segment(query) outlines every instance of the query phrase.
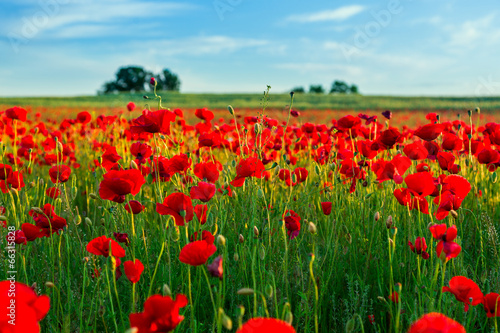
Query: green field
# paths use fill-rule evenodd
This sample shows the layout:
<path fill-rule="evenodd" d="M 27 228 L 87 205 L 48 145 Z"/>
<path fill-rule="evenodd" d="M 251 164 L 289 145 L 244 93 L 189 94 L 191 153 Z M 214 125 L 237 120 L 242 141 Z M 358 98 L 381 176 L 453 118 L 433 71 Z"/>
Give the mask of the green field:
<path fill-rule="evenodd" d="M 383 110 L 387 109 L 394 110 L 461 110 L 472 109 L 478 106 L 486 112 L 500 110 L 500 97 L 406 97 L 384 96 L 340 95 L 296 94 L 294 98 L 294 108 L 301 110 L 310 109 L 321 110 L 325 109 L 354 110 Z M 13 105 L 39 107 L 60 107 L 58 106 L 83 108 L 116 107 L 124 107 L 130 100 L 138 104 L 148 102 L 142 98 L 143 93 L 126 93 L 114 95 L 63 97 L 22 97 L 0 98 L 0 105 Z M 189 94 L 165 92 L 160 93 L 163 98 L 163 105 L 172 108 L 197 108 L 206 107 L 210 109 L 221 109 L 231 105 L 237 108 L 244 108 L 249 109 L 261 107 L 262 94 Z M 290 104 L 290 94 L 275 94 L 271 92 L 268 107 L 280 110 Z M 149 92 L 145 92 L 149 97 L 154 95 Z"/>

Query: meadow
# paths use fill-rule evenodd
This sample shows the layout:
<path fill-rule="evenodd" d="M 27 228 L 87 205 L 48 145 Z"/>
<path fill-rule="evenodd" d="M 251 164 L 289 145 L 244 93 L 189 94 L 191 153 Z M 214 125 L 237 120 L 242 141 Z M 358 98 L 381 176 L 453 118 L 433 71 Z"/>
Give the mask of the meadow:
<path fill-rule="evenodd" d="M 500 194 L 497 169 L 500 164 L 500 98 L 423 98 L 269 94 L 268 90 L 262 95 L 195 95 L 147 93 L 148 101 L 138 94 L 73 98 L 0 98 L 0 157 L 0 236 L 2 247 L 0 254 L 0 332 L 389 332 L 497 332 L 500 312 Z M 14 316 L 8 308 L 15 299 Z"/>

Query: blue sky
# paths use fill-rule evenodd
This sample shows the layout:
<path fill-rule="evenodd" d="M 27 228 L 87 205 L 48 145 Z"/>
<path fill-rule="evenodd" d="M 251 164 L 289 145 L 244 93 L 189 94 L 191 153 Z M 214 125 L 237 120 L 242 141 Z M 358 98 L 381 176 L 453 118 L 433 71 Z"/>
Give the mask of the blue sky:
<path fill-rule="evenodd" d="M 335 79 L 357 84 L 361 93 L 373 95 L 500 95 L 500 8 L 495 0 L 474 1 L 410 0 L 313 1 L 211 0 L 202 1 L 112 0 L 1 0 L 0 8 L 0 96 L 37 96 L 94 95 L 105 81 L 112 80 L 118 68 L 125 65 L 139 65 L 156 73 L 167 67 L 180 76 L 182 92 L 262 92 L 268 83 L 272 87 L 271 92 L 286 92 L 295 87 L 321 83 L 327 90 Z"/>

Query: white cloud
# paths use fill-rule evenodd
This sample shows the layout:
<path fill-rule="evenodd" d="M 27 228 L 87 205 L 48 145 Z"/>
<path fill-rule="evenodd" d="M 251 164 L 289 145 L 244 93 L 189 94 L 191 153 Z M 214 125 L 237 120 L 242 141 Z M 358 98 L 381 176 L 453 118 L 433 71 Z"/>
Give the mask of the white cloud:
<path fill-rule="evenodd" d="M 302 23 L 310 23 L 328 21 L 342 21 L 347 19 L 365 10 L 365 7 L 360 5 L 348 5 L 350 6 L 345 6 L 332 10 L 326 10 L 318 12 L 293 15 L 290 16 L 285 20 L 289 22 Z"/>
<path fill-rule="evenodd" d="M 492 27 L 492 24 L 495 20 L 495 14 L 493 13 L 476 20 L 469 20 L 458 26 L 452 25 L 447 26 L 445 29 L 450 32 L 450 38 L 448 46 L 455 48 L 463 48 L 470 49 L 474 48 L 480 44 L 483 45 L 490 45 L 498 42 L 500 35 L 500 29 Z"/>

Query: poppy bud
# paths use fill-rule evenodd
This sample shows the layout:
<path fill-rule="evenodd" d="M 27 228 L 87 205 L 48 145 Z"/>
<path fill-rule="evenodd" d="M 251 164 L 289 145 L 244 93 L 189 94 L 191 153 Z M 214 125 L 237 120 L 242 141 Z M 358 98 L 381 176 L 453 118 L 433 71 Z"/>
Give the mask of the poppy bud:
<path fill-rule="evenodd" d="M 231 115 L 234 115 L 234 110 L 232 106 L 230 105 L 229 104 L 227 108 L 229 112 Z"/>
<path fill-rule="evenodd" d="M 228 330 L 232 330 L 233 326 L 232 321 L 223 311 L 222 316 L 222 318 L 221 319 L 223 327 Z"/>
<path fill-rule="evenodd" d="M 139 331 L 140 330 L 136 327 L 132 327 L 125 331 L 125 333 L 138 333 Z"/>
<path fill-rule="evenodd" d="M 268 298 L 271 298 L 273 295 L 273 287 L 269 284 L 267 284 L 265 288 L 265 293 Z"/>
<path fill-rule="evenodd" d="M 170 296 L 172 295 L 170 287 L 166 284 L 164 284 L 162 288 L 162 292 L 163 296 Z"/>
<path fill-rule="evenodd" d="M 383 302 L 387 303 L 386 299 L 384 297 L 380 296 L 378 296 L 377 299 Z"/>
<path fill-rule="evenodd" d="M 476 107 L 475 110 L 476 113 L 480 114 L 480 108 L 478 107 Z"/>
<path fill-rule="evenodd" d="M 393 221 L 391 214 L 386 220 L 386 225 L 387 229 L 390 229 L 392 227 Z"/>
<path fill-rule="evenodd" d="M 98 197 L 95 193 L 91 193 L 89 194 L 90 198 L 91 198 L 95 200 L 99 198 Z"/>
<path fill-rule="evenodd" d="M 292 324 L 293 320 L 293 315 L 291 311 L 287 311 L 285 314 L 285 316 L 284 321 L 288 323 L 290 325 Z"/>
<path fill-rule="evenodd" d="M 139 169 L 137 163 L 133 160 L 131 160 L 130 164 L 130 168 L 133 169 Z"/>
<path fill-rule="evenodd" d="M 346 324 L 346 325 L 345 329 L 346 333 L 349 333 L 354 332 L 355 328 L 355 323 L 356 325 L 355 319 L 353 316 Z"/>
<path fill-rule="evenodd" d="M 49 288 L 55 288 L 55 287 L 54 283 L 47 281 L 45 284 L 46 287 Z"/>
<path fill-rule="evenodd" d="M 37 207 L 32 207 L 31 210 L 38 214 L 44 214 L 44 212 L 41 208 Z"/>
<path fill-rule="evenodd" d="M 401 293 L 402 289 L 402 284 L 400 283 L 396 283 L 394 287 L 394 290 L 399 293 Z"/>
<path fill-rule="evenodd" d="M 5 216 L 1 215 L 0 217 L 0 221 L 6 221 L 7 219 Z"/>
<path fill-rule="evenodd" d="M 218 245 L 224 247 L 226 243 L 226 239 L 223 235 L 219 234 L 217 237 L 217 243 Z"/>
<path fill-rule="evenodd" d="M 43 178 L 40 178 L 39 181 L 39 185 L 42 186 L 44 185 L 44 181 Z"/>
<path fill-rule="evenodd" d="M 259 237 L 259 231 L 257 227 L 255 225 L 253 229 L 253 230 L 255 237 Z"/>
<path fill-rule="evenodd" d="M 467 112 L 469 117 L 471 117 L 472 113 L 473 112 L 469 109 Z"/>
<path fill-rule="evenodd" d="M 380 213 L 377 211 L 374 216 L 375 221 L 377 222 L 380 218 Z"/>
<path fill-rule="evenodd" d="M 458 219 L 458 213 L 454 210 L 452 209 L 450 212 L 450 213 L 454 219 Z"/>
<path fill-rule="evenodd" d="M 239 242 L 242 243 L 244 242 L 244 237 L 241 233 L 239 236 Z"/>
<path fill-rule="evenodd" d="M 308 227 L 308 232 L 314 235 L 315 234 L 317 233 L 317 229 L 316 225 L 312 222 L 309 222 Z"/>
<path fill-rule="evenodd" d="M 261 243 L 261 246 L 259 248 L 259 257 L 262 261 L 263 260 L 265 259 L 266 251 L 265 253 L 265 248 Z"/>
<path fill-rule="evenodd" d="M 74 219 L 74 223 L 77 225 L 79 225 L 82 221 L 82 219 L 80 215 L 77 215 Z"/>
<path fill-rule="evenodd" d="M 254 290 L 250 288 L 243 288 L 237 291 L 238 296 L 239 295 L 252 295 L 254 294 Z"/>
<path fill-rule="evenodd" d="M 63 145 L 59 140 L 57 143 L 57 148 L 58 152 L 62 152 L 64 149 Z"/>
<path fill-rule="evenodd" d="M 10 191 L 12 195 L 18 195 L 18 193 L 17 189 L 13 188 L 11 188 Z"/>
<path fill-rule="evenodd" d="M 235 259 L 233 260 L 237 262 L 239 260 L 239 256 L 237 252 L 235 253 L 233 258 Z"/>

